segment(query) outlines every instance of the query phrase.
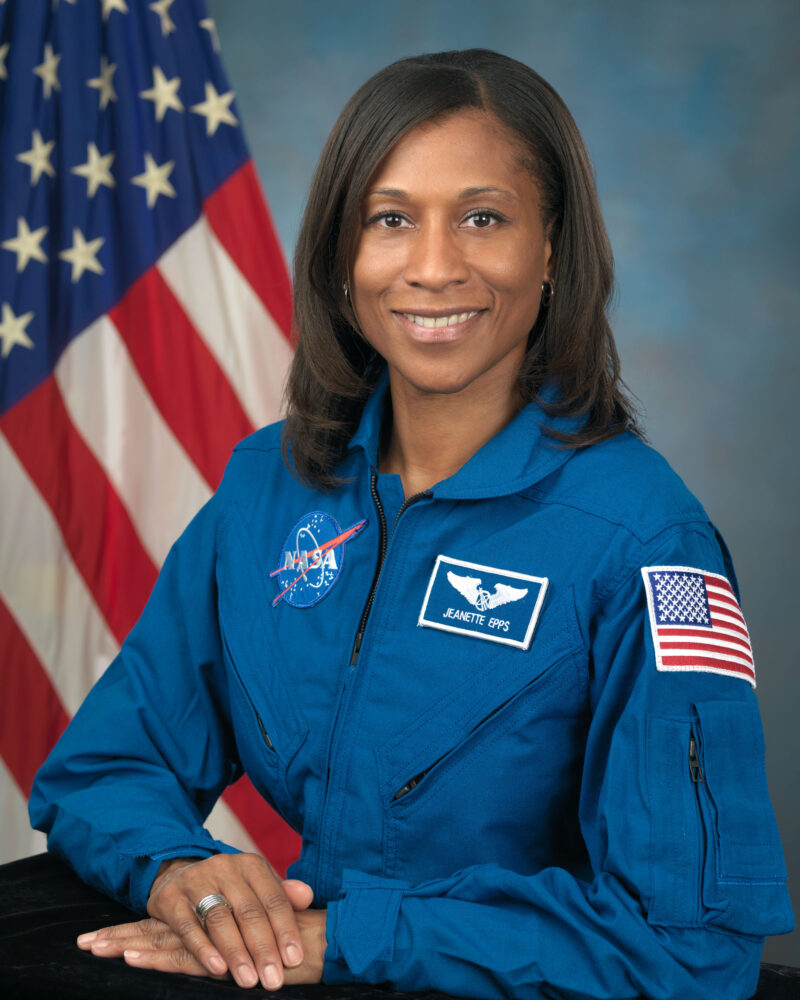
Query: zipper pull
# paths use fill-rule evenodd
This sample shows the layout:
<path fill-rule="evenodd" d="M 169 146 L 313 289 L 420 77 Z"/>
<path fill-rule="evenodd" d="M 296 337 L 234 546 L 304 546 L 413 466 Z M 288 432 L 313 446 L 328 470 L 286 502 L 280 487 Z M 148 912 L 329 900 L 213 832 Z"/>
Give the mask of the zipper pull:
<path fill-rule="evenodd" d="M 697 750 L 697 745 L 693 734 L 690 735 L 689 752 L 689 766 L 691 779 L 693 783 L 699 783 L 704 781 L 704 777 L 702 771 L 700 761 Z"/>
<path fill-rule="evenodd" d="M 263 739 L 269 749 L 274 751 L 274 746 L 268 734 L 261 718 L 256 710 L 256 719 Z"/>
<path fill-rule="evenodd" d="M 392 801 L 397 801 L 414 789 L 419 783 L 426 772 L 423 773 L 413 778 L 398 791 L 394 794 Z"/>
<path fill-rule="evenodd" d="M 350 665 L 351 667 L 356 665 L 358 658 L 361 645 L 363 638 L 363 631 L 358 631 L 354 644 L 351 656 Z"/>

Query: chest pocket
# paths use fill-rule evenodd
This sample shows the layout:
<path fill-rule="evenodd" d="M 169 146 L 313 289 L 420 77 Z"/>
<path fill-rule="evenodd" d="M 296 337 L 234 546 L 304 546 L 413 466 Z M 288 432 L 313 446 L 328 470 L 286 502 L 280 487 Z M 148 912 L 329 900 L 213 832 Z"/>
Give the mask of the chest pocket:
<path fill-rule="evenodd" d="M 763 738 L 756 708 L 734 701 L 708 701 L 695 704 L 691 718 L 648 718 L 647 755 L 651 825 L 651 899 L 648 916 L 651 924 L 670 926 L 693 926 L 708 924 L 739 933 L 762 935 L 786 933 L 793 924 L 786 886 L 786 872 L 779 837 L 766 786 Z"/>
<path fill-rule="evenodd" d="M 384 874 L 420 881 L 475 864 L 495 861 L 519 871 L 531 871 L 555 857 L 567 863 L 567 855 L 577 856 L 583 849 L 575 842 L 577 793 L 587 719 L 585 673 L 577 624 L 567 616 L 560 621 L 560 653 L 544 665 L 533 652 L 506 648 L 486 657 L 481 669 L 470 673 L 469 678 L 375 750 L 384 812 Z M 487 650 L 477 643 L 468 650 Z M 538 831 L 534 844 L 531 831 Z"/>
<path fill-rule="evenodd" d="M 267 618 L 270 607 L 263 568 L 248 525 L 238 508 L 234 507 L 220 532 L 218 543 L 217 575 L 219 620 L 229 674 L 231 709 L 238 750 L 245 769 L 258 790 L 289 823 L 298 826 L 300 811 L 290 791 L 288 769 L 308 736 L 308 727 L 297 711 L 281 675 L 282 664 L 276 662 L 271 649 L 270 631 Z"/>

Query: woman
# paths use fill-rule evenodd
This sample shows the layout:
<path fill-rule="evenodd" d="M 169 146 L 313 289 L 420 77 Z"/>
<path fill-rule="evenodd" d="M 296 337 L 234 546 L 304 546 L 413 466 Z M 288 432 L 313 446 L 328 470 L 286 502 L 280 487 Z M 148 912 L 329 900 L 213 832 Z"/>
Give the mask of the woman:
<path fill-rule="evenodd" d="M 403 60 L 376 75 L 349 102 L 328 140 L 311 191 L 295 260 L 297 352 L 289 383 L 287 423 L 260 431 L 237 446 L 220 489 L 173 548 L 141 620 L 37 777 L 31 817 L 83 877 L 154 919 L 82 936 L 80 946 L 142 966 L 232 977 L 241 985 L 365 981 L 479 997 L 747 997 L 754 991 L 763 936 L 792 928 L 782 855 L 765 783 L 752 658 L 728 552 L 703 510 L 663 461 L 642 443 L 622 387 L 605 309 L 612 283 L 611 257 L 587 157 L 572 117 L 548 84 L 521 63 L 479 50 Z M 216 797 L 244 769 L 271 804 L 303 834 L 302 855 L 283 883 L 263 860 L 215 842 L 201 826 Z"/>

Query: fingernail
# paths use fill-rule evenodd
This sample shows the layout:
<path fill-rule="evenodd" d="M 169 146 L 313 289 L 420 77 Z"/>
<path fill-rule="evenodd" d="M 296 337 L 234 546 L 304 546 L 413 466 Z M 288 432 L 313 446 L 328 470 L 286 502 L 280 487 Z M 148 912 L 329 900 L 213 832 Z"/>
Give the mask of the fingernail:
<path fill-rule="evenodd" d="M 258 978 L 254 969 L 246 964 L 243 964 L 238 967 L 236 978 L 241 986 L 249 988 L 254 986 L 258 983 Z"/>
<path fill-rule="evenodd" d="M 286 948 L 286 961 L 288 966 L 295 966 L 301 963 L 302 958 L 300 950 L 295 944 L 289 944 Z"/>
<path fill-rule="evenodd" d="M 100 940 L 98 941 L 92 941 L 91 947 L 93 951 L 107 949 L 112 942 L 105 940 Z"/>
<path fill-rule="evenodd" d="M 208 960 L 208 964 L 212 972 L 221 975 L 227 971 L 227 966 L 223 959 L 218 954 L 212 954 Z"/>
<path fill-rule="evenodd" d="M 77 937 L 77 944 L 82 947 L 87 946 L 96 938 L 98 932 L 88 932 L 81 935 Z"/>
<path fill-rule="evenodd" d="M 142 952 L 135 950 L 124 950 L 124 958 L 127 960 L 139 960 L 142 956 Z"/>
<path fill-rule="evenodd" d="M 276 989 L 280 987 L 282 983 L 282 977 L 276 965 L 270 964 L 265 967 L 264 974 L 264 978 L 267 988 L 272 989 Z"/>

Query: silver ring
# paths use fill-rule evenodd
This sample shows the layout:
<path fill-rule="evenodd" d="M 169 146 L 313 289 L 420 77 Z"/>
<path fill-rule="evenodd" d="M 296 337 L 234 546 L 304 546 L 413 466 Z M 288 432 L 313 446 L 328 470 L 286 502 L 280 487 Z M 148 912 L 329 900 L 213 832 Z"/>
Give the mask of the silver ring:
<path fill-rule="evenodd" d="M 212 893 L 202 898 L 195 906 L 195 911 L 201 923 L 204 925 L 209 912 L 214 908 L 218 906 L 225 906 L 232 912 L 232 908 L 228 901 L 221 895 L 216 893 Z"/>

